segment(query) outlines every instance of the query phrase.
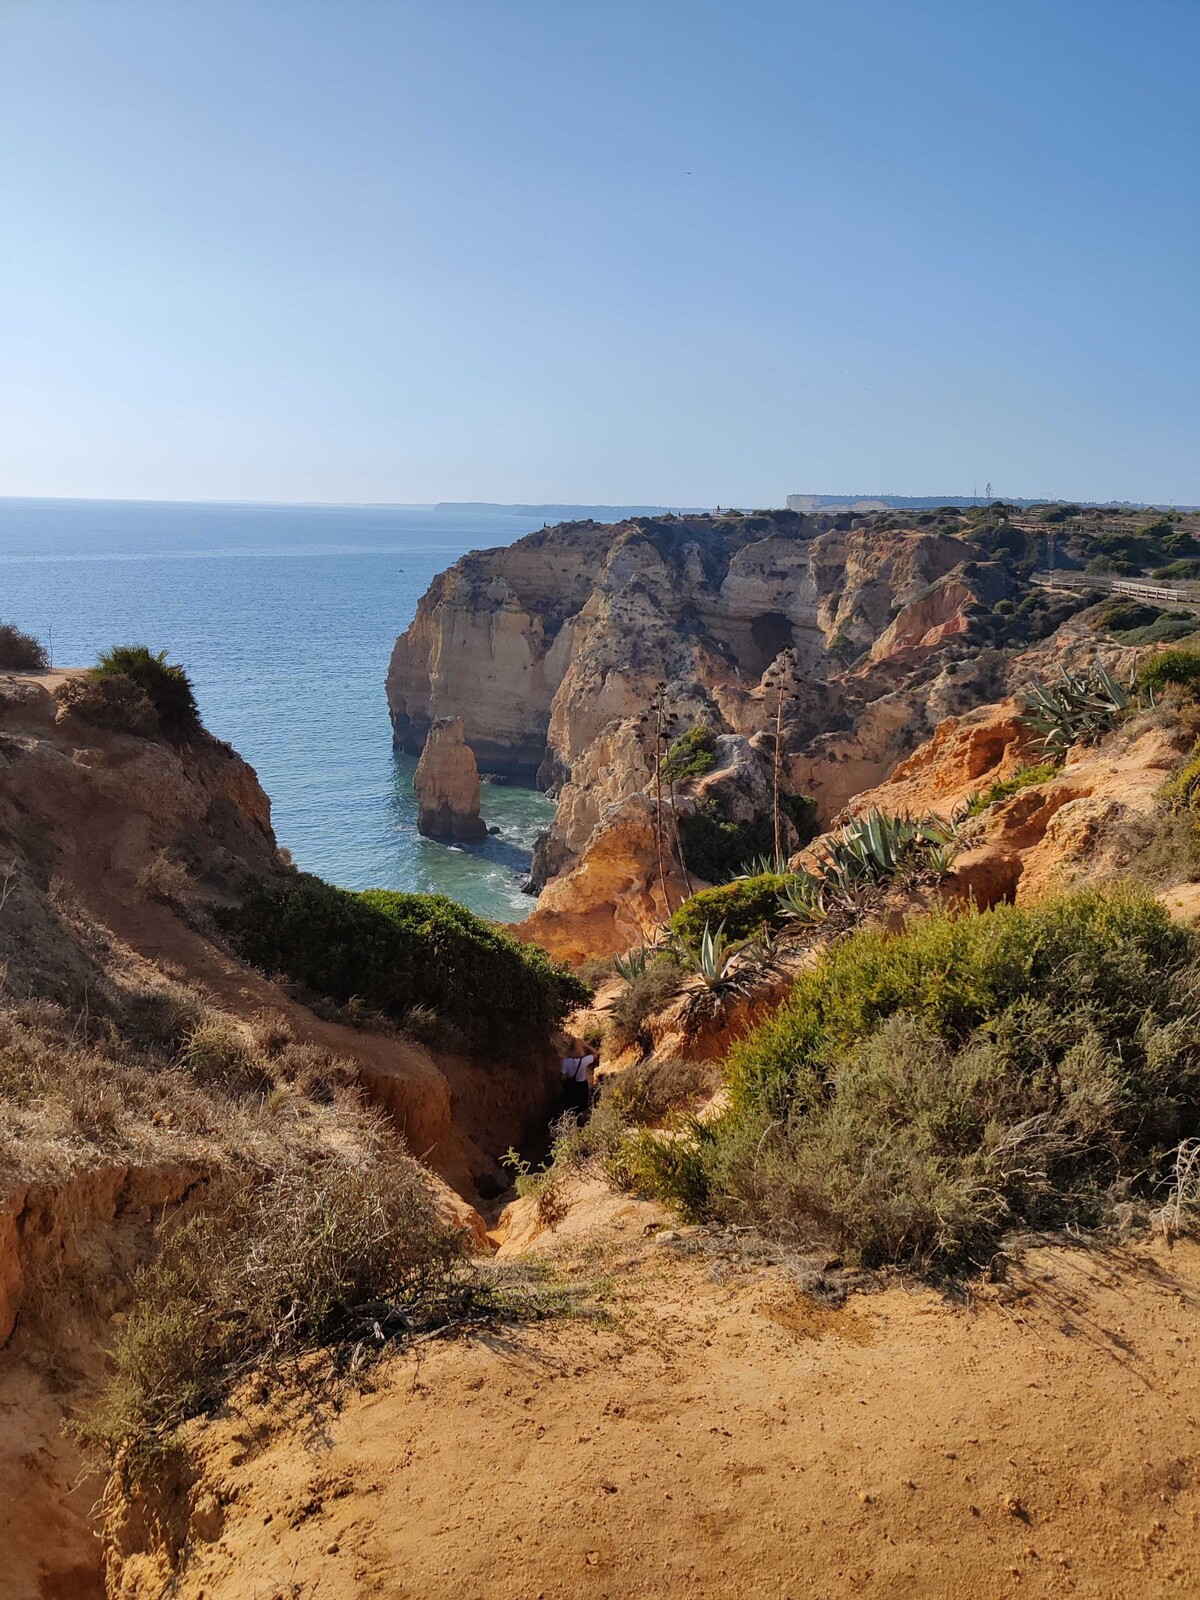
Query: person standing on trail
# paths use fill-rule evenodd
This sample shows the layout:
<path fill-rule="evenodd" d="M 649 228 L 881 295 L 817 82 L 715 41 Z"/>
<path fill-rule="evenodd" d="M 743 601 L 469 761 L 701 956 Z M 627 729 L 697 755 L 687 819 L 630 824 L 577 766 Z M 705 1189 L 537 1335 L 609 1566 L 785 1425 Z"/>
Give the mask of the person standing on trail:
<path fill-rule="evenodd" d="M 561 1059 L 564 1110 L 573 1112 L 581 1121 L 585 1121 L 590 1112 L 597 1059 L 595 1053 L 585 1053 L 579 1056 L 569 1056 Z"/>

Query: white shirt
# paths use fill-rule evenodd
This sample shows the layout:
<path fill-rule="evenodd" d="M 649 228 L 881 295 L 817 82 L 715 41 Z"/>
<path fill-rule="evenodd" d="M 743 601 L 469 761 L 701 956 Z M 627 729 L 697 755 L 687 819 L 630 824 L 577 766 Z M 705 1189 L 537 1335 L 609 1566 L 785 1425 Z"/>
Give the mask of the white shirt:
<path fill-rule="evenodd" d="M 592 1080 L 592 1069 L 596 1059 L 594 1055 L 589 1054 L 579 1058 L 563 1058 L 561 1062 L 561 1072 L 564 1079 L 589 1084 Z"/>

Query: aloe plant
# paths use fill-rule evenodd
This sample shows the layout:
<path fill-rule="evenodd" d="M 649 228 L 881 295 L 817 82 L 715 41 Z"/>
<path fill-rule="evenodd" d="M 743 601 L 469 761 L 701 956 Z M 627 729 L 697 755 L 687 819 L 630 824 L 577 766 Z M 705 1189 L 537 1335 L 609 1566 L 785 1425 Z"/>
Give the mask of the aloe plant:
<path fill-rule="evenodd" d="M 823 921 L 827 914 L 823 898 L 823 888 L 820 880 L 810 873 L 802 871 L 790 879 L 779 895 L 779 904 L 783 915 L 791 921 L 798 923 L 817 923 Z"/>
<path fill-rule="evenodd" d="M 1092 742 L 1110 730 L 1134 698 L 1132 692 L 1118 683 L 1104 666 L 1099 664 L 1088 670 L 1073 674 L 1063 668 L 1061 680 L 1053 685 L 1034 683 L 1026 690 L 1027 710 L 1020 719 L 1037 733 L 1042 751 L 1050 759 L 1061 759 L 1072 744 L 1082 740 Z"/>
<path fill-rule="evenodd" d="M 734 966 L 735 960 L 757 943 L 754 939 L 731 941 L 726 937 L 724 921 L 715 930 L 706 922 L 698 944 L 691 946 L 681 941 L 677 947 L 681 963 L 711 992 L 719 992 L 743 986 L 746 976 L 746 972 Z"/>

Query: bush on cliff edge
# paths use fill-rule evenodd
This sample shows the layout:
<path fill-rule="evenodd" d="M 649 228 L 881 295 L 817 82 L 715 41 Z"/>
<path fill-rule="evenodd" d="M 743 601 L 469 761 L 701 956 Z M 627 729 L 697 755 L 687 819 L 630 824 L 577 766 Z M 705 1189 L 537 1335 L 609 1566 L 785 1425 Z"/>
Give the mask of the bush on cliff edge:
<path fill-rule="evenodd" d="M 91 675 L 98 682 L 117 677 L 130 681 L 142 691 L 154 708 L 163 735 L 172 742 L 183 743 L 201 731 L 201 723 L 191 681 L 182 665 L 167 663 L 165 651 L 155 653 L 143 645 L 113 647 L 101 655 Z"/>
<path fill-rule="evenodd" d="M 663 1142 L 651 1134 L 636 1135 L 630 1165 L 643 1188 L 674 1201 L 686 1214 L 747 1221 L 800 1246 L 832 1246 L 867 1265 L 906 1261 L 942 1271 L 982 1265 L 1011 1226 L 1085 1225 L 1103 1221 L 1115 1196 L 1152 1193 L 1169 1175 L 1175 1147 L 1200 1127 L 1200 1011 L 1196 938 L 1173 924 L 1151 896 L 1125 889 L 1082 892 L 1033 906 L 921 918 L 893 937 L 867 929 L 834 946 L 798 981 L 788 1005 L 732 1049 L 727 1065 L 731 1107 L 722 1119 Z"/>
<path fill-rule="evenodd" d="M 570 1010 L 590 997 L 588 986 L 541 951 L 499 931 L 445 896 L 373 890 L 357 893 L 338 888 L 305 873 L 254 889 L 239 908 L 224 914 L 222 921 L 243 957 L 267 973 L 282 973 L 343 1004 L 354 998 L 401 1021 L 416 1007 L 428 1008 L 455 1023 L 473 1044 L 510 1050 L 532 1040 L 542 1042 Z"/>
<path fill-rule="evenodd" d="M 23 632 L 10 623 L 0 623 L 0 671 L 43 672 L 49 667 L 49 656 L 47 650 L 35 637 Z"/>

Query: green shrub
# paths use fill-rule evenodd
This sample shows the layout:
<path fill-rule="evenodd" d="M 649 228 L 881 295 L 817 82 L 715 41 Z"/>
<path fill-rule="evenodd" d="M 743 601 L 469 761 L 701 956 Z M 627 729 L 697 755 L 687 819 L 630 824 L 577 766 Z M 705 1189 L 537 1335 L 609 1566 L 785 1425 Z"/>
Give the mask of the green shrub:
<path fill-rule="evenodd" d="M 1086 563 L 1085 572 L 1092 575 L 1111 576 L 1139 576 L 1141 568 L 1138 563 L 1122 555 L 1113 555 L 1101 552 Z"/>
<path fill-rule="evenodd" d="M 621 1179 L 626 1187 L 671 1205 L 686 1223 L 703 1222 L 711 1213 L 711 1181 L 709 1168 L 718 1143 L 710 1125 L 691 1118 L 666 1138 L 649 1131 L 633 1131 L 627 1135 L 609 1161 L 610 1172 Z"/>
<path fill-rule="evenodd" d="M 866 929 L 833 946 L 799 981 L 787 1006 L 732 1050 L 727 1065 L 731 1110 L 682 1149 L 642 1154 L 643 1182 L 670 1196 L 678 1172 L 677 1202 L 686 1213 L 737 1217 L 793 1239 L 820 1238 L 870 1264 L 909 1259 L 942 1269 L 982 1263 L 1009 1226 L 1095 1223 L 1104 1216 L 1105 1195 L 1121 1184 L 1149 1193 L 1169 1169 L 1171 1151 L 1200 1122 L 1200 1013 L 1194 936 L 1176 927 L 1151 896 L 1129 890 L 1078 893 L 1034 906 L 922 918 L 893 938 Z"/>
<path fill-rule="evenodd" d="M 113 673 L 101 678 L 89 673 L 72 674 L 56 687 L 54 694 L 59 705 L 93 727 L 148 738 L 155 738 L 160 732 L 159 718 L 147 694 L 133 679 L 122 673 Z"/>
<path fill-rule="evenodd" d="M 795 830 L 801 849 L 819 834 L 818 806 L 816 799 L 807 795 L 780 794 L 780 806 Z"/>
<path fill-rule="evenodd" d="M 742 870 L 756 857 L 774 852 L 774 827 L 772 818 L 761 818 L 751 822 L 732 822 L 724 820 L 715 804 L 710 803 L 679 817 L 680 840 L 685 861 L 689 870 L 710 883 L 722 883 Z"/>
<path fill-rule="evenodd" d="M 45 647 L 37 639 L 8 623 L 0 623 L 0 671 L 44 672 L 49 666 L 49 656 Z"/>
<path fill-rule="evenodd" d="M 1160 694 L 1169 686 L 1181 688 L 1194 696 L 1200 683 L 1200 653 L 1176 649 L 1162 652 L 1150 658 L 1142 667 L 1138 677 L 1138 687 L 1140 691 Z"/>
<path fill-rule="evenodd" d="M 1130 647 L 1179 642 L 1196 632 L 1197 618 L 1191 614 L 1175 612 L 1165 615 L 1156 622 L 1147 626 L 1130 630 L 1116 636 L 1119 643 Z"/>
<path fill-rule="evenodd" d="M 472 1042 L 509 1049 L 544 1039 L 570 1009 L 591 997 L 586 984 L 539 950 L 489 926 L 471 912 L 446 897 L 376 889 L 354 894 L 305 873 L 253 889 L 240 907 L 223 915 L 222 921 L 243 957 L 267 973 L 283 973 L 344 1005 L 353 998 L 402 1021 L 418 1005 L 452 1020 Z"/>
<path fill-rule="evenodd" d="M 1178 527 L 1172 527 L 1169 532 L 1165 532 L 1160 536 L 1159 541 L 1165 554 L 1178 558 L 1196 557 L 1198 550 L 1198 543 L 1193 529 Z M 1195 574 L 1181 574 L 1186 577 Z"/>
<path fill-rule="evenodd" d="M 1175 560 L 1155 570 L 1152 576 L 1156 579 L 1169 581 L 1174 580 L 1186 581 L 1200 579 L 1200 558 L 1190 557 Z"/>
<path fill-rule="evenodd" d="M 163 735 L 174 742 L 183 743 L 201 731 L 201 723 L 190 679 L 181 665 L 167 663 L 165 651 L 153 653 L 145 645 L 115 647 L 101 655 L 92 676 L 101 680 L 115 675 L 131 680 L 144 692 L 155 710 Z"/>
<path fill-rule="evenodd" d="M 710 728 L 703 724 L 696 724 L 670 745 L 663 760 L 662 775 L 664 781 L 670 783 L 682 783 L 712 771 L 716 764 L 716 736 Z"/>
<path fill-rule="evenodd" d="M 1152 624 L 1164 615 L 1162 608 L 1145 602 L 1128 599 L 1118 599 L 1106 605 L 1097 620 L 1097 625 L 1112 633 L 1119 633 Z"/>
<path fill-rule="evenodd" d="M 1046 782 L 1054 777 L 1059 769 L 1056 763 L 1048 761 L 1039 764 L 1024 766 L 1007 778 L 998 780 L 970 797 L 965 809 L 968 816 L 979 815 L 993 805 L 1010 797 L 1024 788 Z"/>
<path fill-rule="evenodd" d="M 1159 515 L 1136 529 L 1136 536 L 1142 539 L 1151 539 L 1160 538 L 1173 532 L 1171 519 L 1165 515 Z"/>
<path fill-rule="evenodd" d="M 1158 800 L 1163 809 L 1175 813 L 1200 809 L 1200 742 L 1198 742 L 1188 758 L 1159 791 Z"/>
<path fill-rule="evenodd" d="M 764 931 L 782 926 L 784 919 L 778 898 L 790 879 L 786 876 L 772 873 L 739 880 L 701 891 L 686 901 L 671 917 L 667 927 L 686 944 L 694 948 L 699 944 L 706 924 L 714 930 L 723 923 L 727 938 L 734 940 L 752 937 Z"/>

